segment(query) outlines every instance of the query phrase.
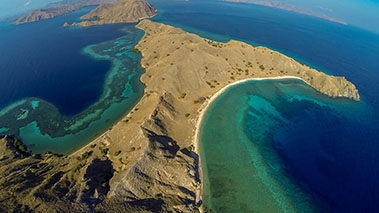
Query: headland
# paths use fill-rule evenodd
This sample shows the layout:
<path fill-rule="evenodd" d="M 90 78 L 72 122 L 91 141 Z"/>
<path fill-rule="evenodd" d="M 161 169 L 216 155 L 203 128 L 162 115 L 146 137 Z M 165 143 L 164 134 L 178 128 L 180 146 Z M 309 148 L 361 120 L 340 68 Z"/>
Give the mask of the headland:
<path fill-rule="evenodd" d="M 4 193 L 0 196 L 9 199 L 0 208 L 6 208 L 16 204 L 36 210 L 43 209 L 55 209 L 61 206 L 71 211 L 105 210 L 110 211 L 170 211 L 199 212 L 201 196 L 201 174 L 198 144 L 198 130 L 203 116 L 210 103 L 230 86 L 249 80 L 266 79 L 299 78 L 318 91 L 328 96 L 360 100 L 359 94 L 355 86 L 343 77 L 331 76 L 301 64 L 282 54 L 264 47 L 255 47 L 240 41 L 231 41 L 224 43 L 208 40 L 174 27 L 144 19 L 136 26 L 146 32 L 144 36 L 133 50 L 142 54 L 141 65 L 146 71 L 140 79 L 146 85 L 144 95 L 134 108 L 110 129 L 86 146 L 69 156 L 24 155 L 20 144 L 14 139 L 8 137 L 1 141 L 8 145 L 1 148 L 2 158 L 13 159 L 0 167 L 9 175 L 0 179 Z M 26 187 L 25 183 L 31 175 L 33 179 L 33 185 Z M 17 171 L 10 169 L 17 164 Z M 73 203 L 72 207 L 68 207 L 67 202 Z M 9 184 L 10 178 L 17 180 Z M 49 189 L 48 193 L 44 193 L 43 189 Z"/>

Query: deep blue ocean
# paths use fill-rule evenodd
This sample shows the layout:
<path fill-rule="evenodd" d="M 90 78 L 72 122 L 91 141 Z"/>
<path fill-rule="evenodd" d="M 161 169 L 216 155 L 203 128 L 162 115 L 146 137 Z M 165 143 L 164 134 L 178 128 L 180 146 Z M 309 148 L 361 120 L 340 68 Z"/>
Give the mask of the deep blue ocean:
<path fill-rule="evenodd" d="M 140 65 L 140 55 L 132 51 L 134 47 L 143 36 L 143 31 L 135 28 L 135 24 L 117 24 L 89 27 L 63 27 L 64 23 L 78 21 L 80 17 L 96 7 L 87 7 L 75 12 L 47 20 L 19 25 L 4 22 L 0 23 L 0 134 L 7 134 L 14 135 L 20 138 L 30 151 L 41 153 L 49 151 L 56 153 L 67 154 L 76 150 L 107 130 L 135 105 L 142 96 L 144 87 L 139 78 L 144 71 Z"/>
<path fill-rule="evenodd" d="M 379 212 L 379 72 L 379 35 L 353 26 L 346 26 L 307 16 L 272 8 L 243 4 L 196 0 L 175 2 L 169 1 L 151 0 L 152 4 L 158 8 L 159 13 L 153 20 L 176 26 L 210 39 L 221 41 L 232 39 L 242 40 L 253 45 L 262 45 L 284 53 L 305 64 L 332 75 L 344 76 L 357 86 L 362 100 L 358 102 L 344 99 L 332 99 L 318 93 L 299 81 L 278 81 L 250 82 L 231 89 L 217 100 L 207 114 L 201 132 L 202 157 L 206 192 L 205 203 L 216 212 L 246 212 L 253 208 L 261 212 L 274 212 L 278 208 L 296 209 L 301 212 Z M 41 151 L 71 152 L 108 128 L 138 101 L 144 91 L 137 78 L 141 73 L 138 57 L 131 52 L 124 55 L 125 72 L 119 75 L 135 80 L 122 82 L 127 95 L 118 101 L 123 104 L 105 113 L 102 101 L 107 79 L 111 70 L 116 67 L 109 58 L 94 58 L 82 52 L 90 45 L 95 45 L 95 51 L 119 57 L 119 38 L 125 35 L 121 25 L 113 25 L 85 28 L 62 28 L 64 21 L 73 22 L 92 8 L 86 9 L 42 22 L 17 26 L 0 22 L 0 109 L 20 100 L 31 97 L 51 103 L 63 117 L 61 123 L 69 123 L 67 131 L 75 130 L 75 134 L 54 138 L 40 132 L 45 129 L 52 131 L 57 128 L 49 115 L 33 114 L 33 105 L 25 104 L 30 112 L 29 118 L 24 119 L 26 113 L 14 115 L 14 122 L 21 123 L 20 134 L 28 145 L 33 145 Z M 127 49 L 131 49 L 141 35 L 129 25 L 128 35 L 139 34 L 125 40 L 134 40 L 128 44 Z M 40 123 L 25 121 L 34 117 L 46 122 L 45 127 Z M 0 126 L 0 133 L 7 131 L 7 126 Z M 263 177 L 248 182 L 249 177 Z M 220 153 L 211 151 L 221 147 Z M 245 191 L 238 191 L 235 183 Z M 102 112 L 101 116 L 96 114 L 98 109 Z M 95 103 L 97 108 L 90 109 Z"/>
<path fill-rule="evenodd" d="M 19 25 L 0 25 L 0 109 L 12 103 L 28 97 L 38 97 L 55 105 L 63 115 L 72 115 L 80 112 L 99 99 L 103 91 L 103 84 L 106 74 L 111 66 L 110 61 L 101 61 L 92 59 L 90 56 L 82 54 L 81 49 L 88 45 L 102 42 L 120 37 L 123 34 L 118 25 L 112 25 L 101 27 L 86 28 L 79 30 L 68 30 L 62 26 L 66 21 L 71 22 L 75 21 L 82 15 L 90 11 L 94 7 L 90 7 L 83 10 L 41 22 Z"/>
<path fill-rule="evenodd" d="M 330 99 L 311 90 L 300 82 L 290 83 L 277 82 L 247 83 L 236 87 L 220 98 L 208 112 L 202 128 L 200 140 L 205 178 L 205 201 L 217 212 L 244 212 L 249 210 L 248 205 L 241 203 L 248 197 L 258 206 L 263 199 L 254 199 L 254 190 L 240 194 L 236 187 L 248 185 L 246 175 L 233 175 L 229 167 L 234 165 L 235 171 L 247 172 L 238 168 L 248 168 L 240 160 L 251 160 L 250 167 L 262 168 L 255 165 L 254 156 L 258 155 L 264 159 L 271 177 L 265 179 L 280 183 L 281 193 L 272 193 L 276 196 L 287 195 L 300 212 L 316 211 L 325 212 L 379 212 L 379 103 L 379 35 L 354 26 L 342 25 L 315 18 L 277 9 L 253 5 L 208 1 L 171 2 L 151 1 L 161 12 L 154 20 L 173 25 L 214 40 L 225 41 L 232 39 L 242 40 L 253 45 L 262 45 L 284 53 L 301 62 L 331 75 L 344 76 L 357 86 L 362 100 L 358 102 L 341 99 Z M 277 122 L 272 114 L 280 116 L 284 121 Z M 249 140 L 249 145 L 237 145 L 245 142 Z M 240 146 L 247 150 L 235 151 Z M 268 207 L 265 211 L 270 212 L 274 210 Z M 260 206 L 255 209 L 261 213 Z M 228 146 L 233 141 L 235 146 Z M 257 175 L 252 171 L 251 176 Z M 224 150 L 218 146 L 225 146 Z M 243 154 L 249 150 L 249 154 Z"/>

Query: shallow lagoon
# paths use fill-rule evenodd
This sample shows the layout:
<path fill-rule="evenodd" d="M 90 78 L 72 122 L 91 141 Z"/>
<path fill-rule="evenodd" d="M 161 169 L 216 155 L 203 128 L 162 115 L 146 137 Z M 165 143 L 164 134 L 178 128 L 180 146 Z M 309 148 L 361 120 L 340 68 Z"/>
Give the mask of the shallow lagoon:
<path fill-rule="evenodd" d="M 109 128 L 137 103 L 143 92 L 143 84 L 138 80 L 143 71 L 139 64 L 140 55 L 131 51 L 143 35 L 143 31 L 136 29 L 134 24 L 119 24 L 87 28 L 75 27 L 63 28 L 64 21 L 74 21 L 94 7 L 90 7 L 77 12 L 49 20 L 19 26 L 7 25 L 1 30 L 10 32 L 2 37 L 10 39 L 11 35 L 21 32 L 34 32 L 38 30 L 49 33 L 41 38 L 32 37 L 21 40 L 26 45 L 29 41 L 30 46 L 20 47 L 16 51 L 26 51 L 18 56 L 20 61 L 25 61 L 23 66 L 11 60 L 1 64 L 14 72 L 5 72 L 6 68 L 2 69 L 7 81 L 12 80 L 7 84 L 3 83 L 4 90 L 0 92 L 3 108 L 0 113 L 0 125 L 3 134 L 12 134 L 20 136 L 29 149 L 37 153 L 49 151 L 60 153 L 69 153 L 81 147 Z M 31 49 L 36 45 L 46 45 L 46 47 Z M 49 44 L 49 43 L 60 42 L 56 45 Z M 0 45 L 6 46 L 3 41 Z M 35 55 L 29 57 L 30 53 Z"/>
<path fill-rule="evenodd" d="M 373 112 L 366 104 L 344 99 L 334 99 L 321 94 L 299 80 L 278 80 L 252 81 L 233 86 L 217 98 L 207 111 L 200 130 L 200 146 L 204 176 L 204 197 L 206 206 L 216 212 L 228 212 L 232 211 L 243 212 L 281 212 L 346 211 L 362 209 L 361 204 L 374 210 L 376 203 L 371 203 L 376 194 L 369 194 L 366 190 L 378 188 L 379 184 L 366 174 L 367 169 L 376 165 L 373 156 L 368 153 L 370 147 L 360 139 L 362 132 L 355 129 L 365 129 L 366 137 L 371 138 L 375 135 L 378 127 L 369 126 L 366 121 L 371 119 Z M 354 201 L 358 193 L 361 197 L 359 201 Z M 374 174 L 379 171 L 377 168 L 371 168 Z"/>

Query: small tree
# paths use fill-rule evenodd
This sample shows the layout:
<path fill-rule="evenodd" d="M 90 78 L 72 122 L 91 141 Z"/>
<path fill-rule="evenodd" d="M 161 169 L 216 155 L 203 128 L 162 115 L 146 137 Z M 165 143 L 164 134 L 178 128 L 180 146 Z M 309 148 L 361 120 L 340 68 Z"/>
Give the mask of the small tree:
<path fill-rule="evenodd" d="M 101 154 L 104 156 L 108 154 L 108 150 L 110 149 L 106 148 L 101 150 Z"/>

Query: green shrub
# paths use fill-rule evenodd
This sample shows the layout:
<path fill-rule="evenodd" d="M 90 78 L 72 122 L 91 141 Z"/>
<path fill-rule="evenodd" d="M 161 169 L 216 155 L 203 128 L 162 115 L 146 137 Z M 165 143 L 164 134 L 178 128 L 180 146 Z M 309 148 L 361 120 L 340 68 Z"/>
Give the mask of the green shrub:
<path fill-rule="evenodd" d="M 182 99 L 184 99 L 185 98 L 187 94 L 186 93 L 182 93 L 179 98 Z"/>
<path fill-rule="evenodd" d="M 132 51 L 138 53 L 140 53 L 140 50 L 136 49 L 138 48 L 133 48 Z"/>
<path fill-rule="evenodd" d="M 260 65 L 259 67 L 263 72 L 265 69 L 266 68 L 262 65 Z"/>
<path fill-rule="evenodd" d="M 101 150 L 101 154 L 104 156 L 108 154 L 108 150 L 110 149 L 106 148 Z"/>
<path fill-rule="evenodd" d="M 78 171 L 79 170 L 85 166 L 85 164 L 84 163 L 80 163 L 77 167 Z"/>
<path fill-rule="evenodd" d="M 120 149 L 119 151 L 117 151 L 113 154 L 115 157 L 119 155 L 121 153 Z"/>
<path fill-rule="evenodd" d="M 86 152 L 81 155 L 81 160 L 83 160 L 87 159 L 90 155 L 90 153 L 88 152 Z"/>
<path fill-rule="evenodd" d="M 185 116 L 185 117 L 189 117 L 190 115 L 190 113 L 186 113 Z"/>
<path fill-rule="evenodd" d="M 22 145 L 19 145 L 18 148 L 21 152 L 26 152 L 26 148 Z"/>
<path fill-rule="evenodd" d="M 26 148 L 19 140 L 15 139 L 13 143 L 14 147 L 18 149 L 18 150 L 22 152 L 26 152 Z"/>
<path fill-rule="evenodd" d="M 160 194 L 155 194 L 154 197 L 155 200 L 157 200 L 161 198 L 163 196 Z"/>
<path fill-rule="evenodd" d="M 13 146 L 19 147 L 17 146 L 21 145 L 21 142 L 16 139 L 15 139 L 13 143 L 15 145 Z"/>

